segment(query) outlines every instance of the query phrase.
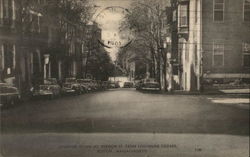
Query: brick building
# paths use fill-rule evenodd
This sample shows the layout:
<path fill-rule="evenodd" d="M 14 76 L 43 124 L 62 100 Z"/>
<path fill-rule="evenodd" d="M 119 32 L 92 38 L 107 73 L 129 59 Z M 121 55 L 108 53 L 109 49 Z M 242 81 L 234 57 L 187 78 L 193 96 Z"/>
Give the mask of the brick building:
<path fill-rule="evenodd" d="M 250 76 L 250 0 L 179 0 L 177 1 L 173 0 L 172 3 L 177 5 L 173 12 L 177 23 L 177 44 L 173 45 L 174 49 L 178 50 L 179 64 L 181 68 L 179 68 L 179 81 L 181 88 L 187 91 L 196 90 L 200 90 L 204 84 L 225 84 L 239 80 L 236 82 L 249 82 Z"/>

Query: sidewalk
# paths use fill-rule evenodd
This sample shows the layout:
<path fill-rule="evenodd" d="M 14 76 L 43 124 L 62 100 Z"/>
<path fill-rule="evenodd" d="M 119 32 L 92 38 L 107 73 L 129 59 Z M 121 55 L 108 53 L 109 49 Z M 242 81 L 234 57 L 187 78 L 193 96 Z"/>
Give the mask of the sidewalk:
<path fill-rule="evenodd" d="M 249 95 L 250 97 L 250 89 L 225 89 L 217 90 L 213 89 L 215 90 L 204 90 L 203 92 L 197 91 L 191 91 L 175 90 L 170 92 L 166 91 L 160 91 L 164 94 L 175 95 L 243 95 L 247 96 Z"/>
<path fill-rule="evenodd" d="M 250 89 L 216 89 L 218 90 L 214 89 L 213 90 L 209 89 L 211 90 L 204 90 L 203 92 L 197 91 L 190 91 L 176 90 L 169 92 L 165 92 L 166 94 L 187 95 L 229 95 L 233 94 L 238 95 L 250 95 Z"/>
<path fill-rule="evenodd" d="M 250 94 L 250 88 L 246 89 L 229 89 L 219 90 L 223 93 L 228 94 Z"/>
<path fill-rule="evenodd" d="M 208 90 L 203 92 L 193 91 L 195 92 L 180 91 L 166 92 L 166 94 L 179 95 L 203 95 L 207 97 L 211 102 L 218 104 L 231 106 L 236 107 L 241 109 L 245 109 L 249 110 L 250 108 L 250 89 L 225 89 L 221 90 Z"/>

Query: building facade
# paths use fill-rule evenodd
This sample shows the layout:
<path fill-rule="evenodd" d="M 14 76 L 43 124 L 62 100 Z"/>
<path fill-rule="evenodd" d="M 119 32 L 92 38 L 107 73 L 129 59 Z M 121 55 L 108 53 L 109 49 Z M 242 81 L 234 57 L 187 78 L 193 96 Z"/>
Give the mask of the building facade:
<path fill-rule="evenodd" d="M 39 7 L 37 6 L 42 6 L 46 1 L 32 1 L 29 6 L 24 6 L 24 1 L 14 0 L 0 0 L 0 76 L 1 80 L 15 85 L 21 92 L 21 94 L 25 94 L 29 89 L 32 85 L 35 80 L 42 75 L 42 61 L 43 45 L 47 43 L 46 34 L 42 28 L 42 20 L 43 16 L 41 12 L 39 12 Z"/>
<path fill-rule="evenodd" d="M 39 84 L 43 83 L 43 80 L 49 78 L 55 78 L 62 82 L 67 77 L 81 77 L 82 71 L 82 61 L 83 49 L 85 42 L 85 38 L 84 26 L 80 26 L 73 23 L 62 18 L 57 18 L 57 16 L 51 16 L 48 12 L 44 11 L 45 7 L 49 5 L 47 0 L 34 0 L 30 1 L 26 0 L 0 0 L 0 80 L 15 85 L 20 91 L 22 95 L 28 94 L 31 88 Z"/>
<path fill-rule="evenodd" d="M 178 45 L 173 45 L 178 51 L 179 63 L 181 67 L 179 71 L 180 81 L 180 85 L 182 89 L 187 91 L 200 90 L 205 86 L 202 85 L 224 84 L 236 82 L 242 82 L 249 83 L 250 75 L 250 65 L 249 67 L 250 59 L 250 17 L 250 0 L 237 0 L 239 1 L 231 0 L 177 0 L 176 17 L 178 23 L 177 27 L 178 33 Z"/>

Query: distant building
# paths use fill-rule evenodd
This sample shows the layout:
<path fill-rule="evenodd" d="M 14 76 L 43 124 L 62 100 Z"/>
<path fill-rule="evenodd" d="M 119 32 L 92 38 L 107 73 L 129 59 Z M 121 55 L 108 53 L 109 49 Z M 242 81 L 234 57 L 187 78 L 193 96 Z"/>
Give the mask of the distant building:
<path fill-rule="evenodd" d="M 250 77 L 250 0 L 176 0 L 172 0 L 172 4 L 177 4 L 175 9 L 172 10 L 174 14 L 173 19 L 177 21 L 177 42 L 172 45 L 174 50 L 178 50 L 179 78 L 180 87 L 186 91 L 197 90 L 201 90 L 202 86 L 209 83 L 228 83 L 237 80 L 244 81 L 249 83 Z"/>

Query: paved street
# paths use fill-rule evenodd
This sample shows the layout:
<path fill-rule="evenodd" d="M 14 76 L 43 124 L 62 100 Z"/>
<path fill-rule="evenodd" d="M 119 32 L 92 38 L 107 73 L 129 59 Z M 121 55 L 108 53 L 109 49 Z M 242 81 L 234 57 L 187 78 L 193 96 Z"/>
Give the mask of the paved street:
<path fill-rule="evenodd" d="M 64 97 L 52 100 L 38 100 L 19 105 L 8 109 L 4 109 L 1 113 L 2 133 L 36 133 L 49 132 L 72 133 L 136 133 L 180 133 L 223 134 L 238 135 L 249 136 L 249 109 L 241 108 L 242 101 L 238 104 L 232 104 L 228 105 L 224 103 L 219 103 L 226 96 L 202 96 L 180 95 L 170 95 L 155 93 L 140 92 L 133 89 L 117 89 L 113 90 L 86 94 L 85 95 Z"/>
<path fill-rule="evenodd" d="M 157 93 L 140 92 L 133 89 L 116 89 L 107 91 L 87 94 L 79 96 L 72 96 L 51 100 L 37 100 L 17 106 L 2 110 L 1 115 L 2 128 L 1 141 L 1 151 L 0 156 L 21 157 L 87 157 L 91 156 L 96 157 L 125 157 L 129 156 L 146 157 L 152 156 L 163 157 L 167 155 L 171 157 L 198 157 L 202 156 L 207 157 L 242 157 L 249 156 L 249 109 L 241 106 L 250 106 L 245 101 L 244 95 L 241 99 L 234 95 L 229 96 L 217 96 L 172 95 Z M 234 104 L 228 104 L 227 99 L 234 100 Z"/>

